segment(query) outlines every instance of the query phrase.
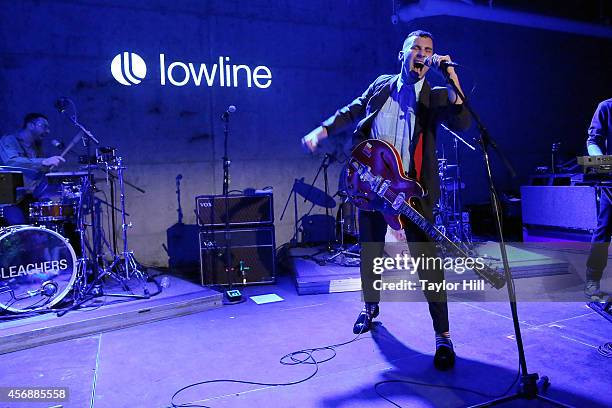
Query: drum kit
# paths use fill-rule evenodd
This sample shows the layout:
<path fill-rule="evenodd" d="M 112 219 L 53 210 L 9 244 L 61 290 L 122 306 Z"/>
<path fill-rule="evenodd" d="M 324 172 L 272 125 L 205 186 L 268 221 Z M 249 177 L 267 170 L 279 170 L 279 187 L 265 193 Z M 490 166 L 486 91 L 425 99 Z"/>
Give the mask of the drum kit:
<path fill-rule="evenodd" d="M 476 148 L 462 137 L 450 129 L 445 125 L 441 123 L 441 127 L 452 136 L 452 149 L 454 153 L 454 160 L 455 164 L 449 164 L 449 160 L 445 158 L 444 149 L 442 152 L 442 158 L 438 159 L 438 170 L 440 181 L 440 198 L 434 209 L 435 222 L 436 226 L 444 235 L 457 237 L 461 242 L 469 246 L 473 245 L 473 239 L 470 221 L 468 212 L 463 211 L 463 206 L 461 197 L 462 190 L 466 188 L 462 180 L 461 167 L 461 163 L 459 151 L 460 144 L 475 152 Z"/>
<path fill-rule="evenodd" d="M 352 266 L 358 265 L 359 259 L 359 237 L 358 214 L 357 209 L 346 192 L 345 183 L 345 166 L 341 171 L 337 192 L 332 197 L 329 193 L 327 170 L 328 166 L 336 160 L 335 155 L 326 154 L 312 183 L 305 183 L 304 178 L 295 179 L 280 219 L 282 220 L 292 197 L 294 205 L 294 234 L 290 241 L 290 245 L 297 245 L 301 234 L 301 244 L 309 245 L 310 244 L 325 243 L 329 257 L 319 259 L 319 261 L 338 262 Z M 304 202 L 312 204 L 309 209 L 303 216 L 298 218 L 298 196 L 302 197 Z M 324 191 L 314 186 L 321 170 L 324 176 Z M 321 207 L 325 209 L 325 214 L 311 214 L 316 207 Z M 335 218 L 331 216 L 330 211 L 336 208 Z"/>
<path fill-rule="evenodd" d="M 329 195 L 327 176 L 327 167 L 335 161 L 335 155 L 326 154 L 312 183 L 306 183 L 303 178 L 295 180 L 281 216 L 281 221 L 293 196 L 294 206 L 294 234 L 290 242 L 291 245 L 298 245 L 300 230 L 302 234 L 301 244 L 313 244 L 327 242 L 327 251 L 333 253 L 324 261 L 333 261 L 342 255 L 343 264 L 346 258 L 359 256 L 359 211 L 348 195 L 346 185 L 346 165 L 342 168 L 339 179 L 338 190 L 334 196 Z M 438 159 L 438 168 L 440 180 L 440 198 L 434 209 L 435 225 L 444 235 L 456 237 L 469 246 L 472 245 L 472 235 L 469 214 L 462 209 L 461 191 L 466 187 L 461 178 L 459 150 L 459 141 L 474 151 L 475 148 L 458 135 L 443 125 L 442 127 L 454 136 L 453 145 L 455 156 L 455 164 L 450 164 L 447 158 Z M 298 196 L 304 197 L 304 202 L 311 202 L 311 207 L 302 217 L 298 217 Z M 324 177 L 325 191 L 314 186 L 322 170 Z M 325 215 L 311 213 L 316 206 L 325 208 Z M 337 207 L 335 221 L 329 214 L 329 210 Z M 336 242 L 336 248 L 332 248 L 332 242 Z M 340 203 L 336 204 L 336 197 L 339 197 Z M 352 245 L 345 249 L 346 244 Z"/>
<path fill-rule="evenodd" d="M 469 213 L 462 211 L 461 192 L 466 186 L 461 180 L 460 173 L 460 168 L 458 164 L 448 164 L 448 159 L 442 158 L 438 160 L 438 168 L 440 179 L 440 198 L 434 209 L 435 225 L 446 235 L 452 235 L 458 237 L 461 241 L 470 244 L 472 241 L 472 236 Z"/>
<path fill-rule="evenodd" d="M 0 229 L 0 311 L 19 315 L 42 312 L 57 311 L 59 315 L 79 306 L 100 295 L 142 298 L 150 297 L 146 284 L 148 277 L 144 269 L 138 264 L 128 246 L 127 231 L 129 227 L 125 205 L 125 185 L 129 183 L 124 178 L 125 165 L 113 148 L 96 149 L 95 164 L 89 162 L 85 167 L 86 171 L 47 173 L 44 178 L 45 186 L 41 199 L 29 203 L 28 224 L 8 226 Z M 117 252 L 114 228 L 112 232 L 114 247 L 109 243 L 101 222 L 102 204 L 106 206 L 114 222 L 116 212 L 121 213 L 123 250 Z M 97 189 L 95 183 L 106 179 L 111 189 L 111 204 L 95 196 Z M 123 287 L 126 294 L 103 293 L 102 285 L 108 276 Z M 127 281 L 135 277 L 142 284 L 144 295 L 135 295 L 127 285 Z M 115 207 L 114 181 L 118 179 L 120 207 Z M 18 205 L 23 209 L 25 201 L 15 202 L 0 201 L 4 207 Z M 105 178 L 94 178 L 94 171 L 104 172 Z M 94 156 L 88 157 L 88 161 L 94 161 Z M 7 167 L 0 167 L 1 174 Z M 11 167 L 10 172 L 19 171 Z M 19 169 L 26 173 L 29 169 Z"/>

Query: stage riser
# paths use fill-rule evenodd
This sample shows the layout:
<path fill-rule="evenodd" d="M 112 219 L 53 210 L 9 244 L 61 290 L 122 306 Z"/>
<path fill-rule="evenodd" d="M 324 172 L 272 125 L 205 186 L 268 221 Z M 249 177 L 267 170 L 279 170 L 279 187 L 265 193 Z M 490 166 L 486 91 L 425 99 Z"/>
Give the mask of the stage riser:
<path fill-rule="evenodd" d="M 146 303 L 142 301 L 136 301 L 126 305 L 112 308 L 105 306 L 96 311 L 103 314 L 96 317 L 95 312 L 75 312 L 51 321 L 46 321 L 42 324 L 34 322 L 29 324 L 6 328 L 0 331 L 0 354 L 8 353 L 72 339 L 84 337 L 166 319 L 174 318 L 222 307 L 222 294 L 206 289 L 196 293 L 153 300 Z"/>

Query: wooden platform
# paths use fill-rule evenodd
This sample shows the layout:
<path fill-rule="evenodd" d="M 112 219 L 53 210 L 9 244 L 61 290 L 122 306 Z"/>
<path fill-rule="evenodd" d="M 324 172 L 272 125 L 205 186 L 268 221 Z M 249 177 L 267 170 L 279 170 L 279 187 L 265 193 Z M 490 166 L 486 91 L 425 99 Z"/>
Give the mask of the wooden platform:
<path fill-rule="evenodd" d="M 173 284 L 156 297 L 127 301 L 109 297 L 104 304 L 100 303 L 98 308 L 72 311 L 60 317 L 53 314 L 46 314 L 18 320 L 0 322 L 0 354 L 21 350 L 48 344 L 147 323 L 186 315 L 220 307 L 222 303 L 222 294 L 204 287 L 183 281 L 175 277 L 170 277 Z"/>
<path fill-rule="evenodd" d="M 329 262 L 320 265 L 315 260 L 307 258 L 320 251 L 320 248 L 290 248 L 291 261 L 291 267 L 294 273 L 297 292 L 301 295 L 313 294 L 357 291 L 361 291 L 361 281 L 360 277 L 359 266 L 343 266 Z M 318 259 L 330 258 L 333 254 L 322 253 L 314 256 Z"/>
<path fill-rule="evenodd" d="M 333 254 L 319 253 L 321 248 L 292 248 L 290 252 L 297 291 L 300 295 L 354 291 L 361 291 L 361 280 L 358 266 L 341 266 L 335 263 L 315 261 L 327 259 Z M 507 250 L 512 274 L 515 279 L 568 274 L 570 266 L 569 262 L 561 257 L 529 250 L 527 244 L 515 244 L 507 246 Z M 485 255 L 492 265 L 502 270 L 502 266 L 499 245 L 493 241 L 477 245 L 478 254 Z M 474 272 L 470 271 L 460 274 L 447 271 L 446 280 L 452 282 L 478 278 Z M 399 278 L 401 274 L 396 271 L 389 271 L 384 277 L 392 279 Z M 391 248 L 392 253 L 387 255 L 393 257 L 402 246 L 395 244 Z"/>

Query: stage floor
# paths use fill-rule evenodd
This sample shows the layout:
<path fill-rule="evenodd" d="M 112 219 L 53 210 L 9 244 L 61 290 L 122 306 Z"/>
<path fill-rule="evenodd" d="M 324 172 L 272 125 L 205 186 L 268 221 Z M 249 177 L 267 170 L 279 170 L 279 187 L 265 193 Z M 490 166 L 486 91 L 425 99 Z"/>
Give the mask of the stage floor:
<path fill-rule="evenodd" d="M 70 389 L 70 401 L 60 406 L 105 408 L 168 407 L 173 393 L 191 383 L 217 379 L 234 379 L 268 383 L 292 382 L 309 376 L 315 371 L 314 365 L 286 366 L 279 364 L 279 359 L 292 351 L 335 344 L 353 339 L 352 325 L 361 307 L 360 292 L 349 292 L 298 296 L 293 278 L 283 276 L 273 285 L 246 287 L 243 292 L 248 296 L 276 293 L 285 301 L 258 305 L 250 299 L 244 303 L 83 337 L 0 355 L 0 386 L 64 386 Z M 503 393 L 516 378 L 518 363 L 508 303 L 477 303 L 453 302 L 449 305 L 452 336 L 458 357 L 456 367 L 449 372 L 439 373 L 432 365 L 434 338 L 426 303 L 383 303 L 376 328 L 356 341 L 336 349 L 337 357 L 321 365 L 315 377 L 298 385 L 279 387 L 224 383 L 215 383 L 186 390 L 175 399 L 175 403 L 191 403 L 213 407 L 386 407 L 391 405 L 375 394 L 374 385 L 380 381 L 397 379 L 463 387 L 491 395 Z M 572 405 L 582 407 L 607 406 L 612 399 L 612 361 L 598 354 L 597 347 L 612 340 L 610 323 L 582 303 L 547 303 L 522 303 L 518 304 L 529 371 L 549 376 L 552 384 L 546 395 Z M 406 384 L 385 384 L 378 390 L 403 407 L 457 407 L 480 402 L 489 398 L 467 392 Z M 52 407 L 52 403 L 4 403 L 0 407 Z M 517 402 L 506 406 L 546 406 L 536 402 Z"/>

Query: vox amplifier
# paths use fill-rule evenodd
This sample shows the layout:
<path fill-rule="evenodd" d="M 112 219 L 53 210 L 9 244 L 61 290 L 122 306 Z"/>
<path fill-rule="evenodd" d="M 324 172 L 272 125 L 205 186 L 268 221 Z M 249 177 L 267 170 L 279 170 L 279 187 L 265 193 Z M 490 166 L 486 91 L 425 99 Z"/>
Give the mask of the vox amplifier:
<path fill-rule="evenodd" d="M 267 283 L 274 282 L 275 276 L 275 238 L 273 225 L 265 227 L 236 229 L 214 229 L 201 231 L 199 239 L 200 243 L 201 265 L 201 282 L 204 286 L 211 285 L 244 284 Z M 229 254 L 228 270 L 226 272 L 226 265 Z"/>
<path fill-rule="evenodd" d="M 274 222 L 273 207 L 273 198 L 272 194 L 241 195 L 229 195 L 226 202 L 225 196 L 221 195 L 203 195 L 196 197 L 196 208 L 198 224 L 208 228 L 223 228 L 227 225 L 234 227 L 241 226 L 239 227 L 262 225 L 270 225 Z M 227 219 L 229 219 L 229 223 L 225 224 Z"/>

